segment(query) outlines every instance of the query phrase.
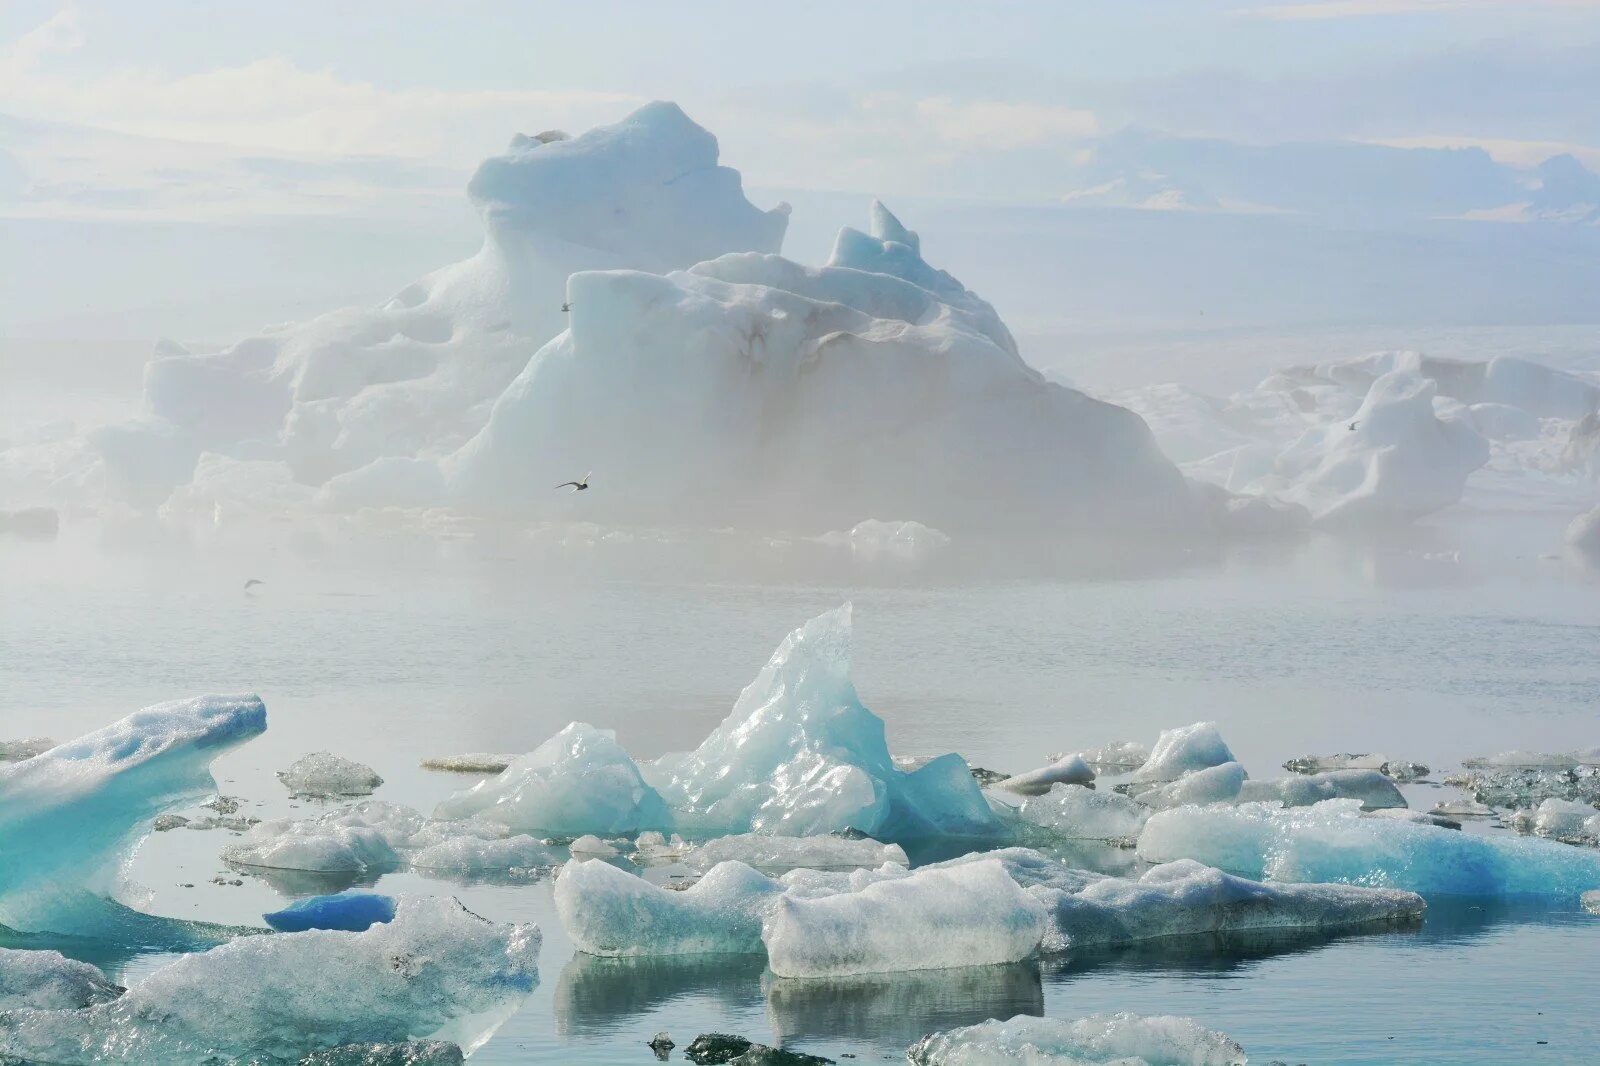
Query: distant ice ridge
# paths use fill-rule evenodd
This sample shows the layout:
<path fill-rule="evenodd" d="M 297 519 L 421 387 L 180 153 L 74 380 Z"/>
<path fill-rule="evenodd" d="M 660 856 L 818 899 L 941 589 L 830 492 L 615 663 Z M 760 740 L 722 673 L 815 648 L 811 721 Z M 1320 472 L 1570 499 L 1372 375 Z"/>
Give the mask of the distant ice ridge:
<path fill-rule="evenodd" d="M 514 761 L 505 772 L 440 803 L 435 816 L 445 819 L 471 817 L 498 822 L 516 831 L 603 835 L 673 828 L 699 838 L 751 832 L 799 837 L 852 830 L 886 843 L 926 837 L 999 838 L 1006 829 L 957 754 L 944 755 L 908 774 L 895 766 L 887 748 L 882 721 L 860 703 L 850 679 L 851 610 L 848 604 L 811 620 L 787 636 L 726 718 L 696 750 L 637 765 L 606 732 L 575 722 L 531 754 Z"/>
<path fill-rule="evenodd" d="M 1362 817 L 1358 799 L 1333 799 L 1309 807 L 1284 809 L 1264 804 L 1179 808 L 1153 814 L 1140 835 L 1137 853 L 1146 861 L 1162 863 L 1186 857 L 1254 878 L 1297 883 L 1338 882 L 1399 888 L 1422 893 L 1478 895 L 1574 897 L 1600 885 L 1600 853 L 1537 839 L 1470 834 L 1408 820 Z"/>
<path fill-rule="evenodd" d="M 1241 1066 L 1248 1061 L 1244 1049 L 1225 1034 L 1205 1028 L 1193 1019 L 1169 1016 L 1145 1017 L 1125 1012 L 1095 1015 L 1073 1021 L 1020 1015 L 1007 1021 L 992 1020 L 927 1036 L 908 1049 L 906 1058 L 917 1066 L 1193 1066 Z"/>
<path fill-rule="evenodd" d="M 603 955 L 654 955 L 767 952 L 773 973 L 797 977 L 897 971 L 1014 961 L 1038 952 L 1182 936 L 1292 930 L 1330 931 L 1416 918 L 1425 910 L 1423 900 L 1411 892 L 1346 885 L 1278 885 L 1257 883 L 1188 861 L 1159 866 L 1135 881 L 1077 869 L 1026 848 L 969 854 L 912 871 L 898 864 L 850 871 L 793 870 L 774 879 L 736 861 L 721 862 L 685 891 L 666 889 L 599 861 L 574 861 L 563 867 L 554 889 L 558 913 L 580 951 Z"/>
<path fill-rule="evenodd" d="M 1476 500 L 1504 507 L 1593 507 L 1600 470 L 1600 375 L 1563 371 L 1509 356 L 1478 363 L 1434 358 L 1413 352 L 1382 352 L 1354 359 L 1286 369 L 1270 376 L 1254 389 L 1220 400 L 1170 384 L 1127 391 L 1111 397 L 1145 416 L 1165 451 L 1191 476 L 1243 493 L 1259 493 L 1304 504 L 1324 524 L 1392 522 L 1451 505 L 1465 492 Z"/>
<path fill-rule="evenodd" d="M 882 521 L 870 519 L 859 523 L 847 531 L 831 531 L 816 538 L 823 545 L 848 551 L 853 558 L 867 566 L 885 562 L 913 568 L 929 564 L 949 547 L 951 539 L 942 532 L 915 521 Z"/>
<path fill-rule="evenodd" d="M 106 727 L 20 762 L 0 763 L 0 924 L 16 930 L 94 936 L 122 942 L 159 945 L 185 940 L 187 923 L 142 914 L 116 903 L 124 863 L 159 814 L 193 803 L 216 789 L 209 767 L 214 759 L 266 729 L 266 709 L 256 696 L 205 696 L 148 707 Z"/>
<path fill-rule="evenodd" d="M 117 998 L 76 1009 L 20 1009 L 0 1012 L 0 1056 L 55 1062 L 107 1061 L 180 1066 L 216 1062 L 226 1056 L 257 1056 L 265 1060 L 297 1062 L 305 1053 L 341 1045 L 429 1037 L 452 1040 L 469 1050 L 484 1042 L 535 986 L 541 937 L 537 926 L 489 923 L 450 899 L 401 898 L 394 920 L 359 933 L 316 931 L 244 937 L 205 952 L 187 955 L 151 974 Z"/>

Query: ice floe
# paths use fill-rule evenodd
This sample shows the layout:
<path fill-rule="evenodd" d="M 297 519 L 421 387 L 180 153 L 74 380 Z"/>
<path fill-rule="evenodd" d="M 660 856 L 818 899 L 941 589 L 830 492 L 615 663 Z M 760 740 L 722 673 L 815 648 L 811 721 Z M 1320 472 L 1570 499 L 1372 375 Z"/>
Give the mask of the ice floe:
<path fill-rule="evenodd" d="M 1282 766 L 1293 773 L 1309 775 L 1342 770 L 1375 770 L 1399 782 L 1408 782 L 1426 777 L 1430 771 L 1426 765 L 1412 761 L 1393 759 L 1381 753 L 1340 753 L 1324 756 L 1306 756 L 1287 760 Z"/>
<path fill-rule="evenodd" d="M 208 951 L 187 955 L 151 973 L 114 1000 L 76 1010 L 19 1009 L 0 1013 L 0 1054 L 31 1061 L 112 1061 L 199 1065 L 237 1054 L 295 1062 L 308 1052 L 347 1045 L 430 1037 L 453 1040 L 469 1050 L 485 1040 L 536 984 L 540 934 L 536 926 L 493 923 L 478 917 L 451 899 L 401 898 L 392 922 L 376 924 L 363 932 L 318 931 L 242 937 Z"/>
<path fill-rule="evenodd" d="M 1308 806 L 1326 799 L 1349 798 L 1359 799 L 1366 810 L 1407 807 L 1406 800 L 1390 777 L 1375 769 L 1341 769 L 1266 781 L 1244 781 L 1237 798 L 1242 802 L 1263 802 L 1278 801 L 1289 807 Z"/>
<path fill-rule="evenodd" d="M 421 760 L 420 764 L 423 769 L 472 774 L 496 774 L 504 771 L 517 756 L 513 754 L 485 753 L 465 753 L 456 755 L 429 757 Z"/>
<path fill-rule="evenodd" d="M 730 861 L 717 865 L 691 886 L 680 891 L 665 889 L 599 860 L 573 861 L 562 868 L 555 883 L 555 905 L 564 927 L 578 949 L 597 955 L 615 956 L 761 952 L 761 922 L 770 901 L 784 889 L 776 882 L 744 864 Z"/>
<path fill-rule="evenodd" d="M 1070 785 L 1053 787 L 1047 794 L 1028 798 L 1017 811 L 1023 821 L 1043 828 L 1063 839 L 1097 840 L 1131 845 L 1137 838 L 1151 812 L 1150 808 L 1114 791 Z"/>
<path fill-rule="evenodd" d="M 1223 740 L 1215 722 L 1198 722 L 1188 726 L 1166 730 L 1161 733 L 1147 760 L 1132 773 L 1132 780 L 1138 782 L 1173 782 L 1188 773 L 1236 761 L 1231 751 Z"/>
<path fill-rule="evenodd" d="M 124 863 L 159 815 L 193 803 L 216 789 L 209 767 L 214 759 L 265 730 L 267 712 L 256 696 L 205 696 L 148 707 L 104 728 L 20 762 L 0 764 L 0 924 L 16 930 L 99 936 L 114 940 L 160 943 L 179 924 L 145 915 L 116 903 Z"/>
<path fill-rule="evenodd" d="M 67 958 L 55 950 L 23 950 L 0 948 L 0 1012 L 23 1008 L 50 1010 L 73 1010 L 117 999 L 124 990 L 107 979 L 99 969 L 87 963 Z"/>
<path fill-rule="evenodd" d="M 315 752 L 297 759 L 288 769 L 277 773 L 280 780 L 294 795 L 311 797 L 358 796 L 370 794 L 383 784 L 383 779 L 369 767 L 351 760 L 326 752 Z"/>
<path fill-rule="evenodd" d="M 1054 761 L 1049 765 L 1007 778 L 997 783 L 994 787 L 1026 796 L 1035 796 L 1044 794 L 1057 784 L 1087 785 L 1095 780 L 1097 774 L 1079 754 L 1070 754 Z"/>
<path fill-rule="evenodd" d="M 1205 1028 L 1193 1019 L 1169 1016 L 1145 1017 L 1125 1012 L 1096 1015 L 1072 1021 L 1019 1015 L 1007 1021 L 992 1020 L 927 1036 L 912 1046 L 905 1057 L 917 1066 L 1010 1066 L 1021 1062 L 1034 1066 L 1241 1066 L 1248 1061 L 1244 1049 L 1225 1034 Z"/>
<path fill-rule="evenodd" d="M 1166 862 L 1187 857 L 1249 877 L 1301 883 L 1342 882 L 1440 894 L 1573 897 L 1600 884 L 1600 852 L 1573 848 L 1540 839 L 1463 833 L 1413 821 L 1361 817 L 1359 800 L 1339 799 L 1303 808 L 1281 808 L 1263 804 L 1178 808 L 1153 814 L 1139 837 L 1138 854 L 1148 862 Z"/>
<path fill-rule="evenodd" d="M 1510 826 L 1519 832 L 1561 841 L 1565 843 L 1596 846 L 1600 844 L 1600 810 L 1589 804 L 1547 797 L 1535 808 L 1515 811 L 1509 820 Z"/>

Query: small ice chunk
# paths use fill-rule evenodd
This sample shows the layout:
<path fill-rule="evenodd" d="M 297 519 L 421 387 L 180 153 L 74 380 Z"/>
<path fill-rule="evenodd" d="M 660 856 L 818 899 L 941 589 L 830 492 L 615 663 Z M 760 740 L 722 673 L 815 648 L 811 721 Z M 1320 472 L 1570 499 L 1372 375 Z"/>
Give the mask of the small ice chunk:
<path fill-rule="evenodd" d="M 1600 812 L 1588 804 L 1552 798 L 1543 801 L 1537 808 L 1520 810 L 1511 815 L 1510 823 L 1518 832 L 1544 837 L 1572 844 L 1589 845 L 1600 843 Z"/>
<path fill-rule="evenodd" d="M 450 899 L 401 897 L 393 920 L 359 933 L 323 930 L 242 937 L 205 952 L 185 955 L 150 974 L 115 1001 L 75 1011 L 21 1009 L 0 1013 L 0 1054 L 31 1061 L 83 1061 L 83 1048 L 114 1048 L 120 1061 L 185 1064 L 243 1055 L 262 1060 L 297 1062 L 309 1053 L 348 1045 L 435 1037 L 445 1031 L 469 1049 L 485 1040 L 536 985 L 540 934 L 536 926 L 486 922 Z"/>
<path fill-rule="evenodd" d="M 299 900 L 278 911 L 264 914 L 263 918 L 272 929 L 282 932 L 301 932 L 314 929 L 362 932 L 374 925 L 393 921 L 396 911 L 396 903 L 393 897 L 372 893 L 351 891 L 330 895 L 314 896 Z"/>
<path fill-rule="evenodd" d="M 1095 780 L 1095 773 L 1081 756 L 1073 754 L 1063 757 L 1046 766 L 1004 779 L 994 786 L 1008 791 L 1027 796 L 1041 795 L 1049 791 L 1054 784 L 1088 785 Z"/>
<path fill-rule="evenodd" d="M 1487 818 L 1494 817 L 1496 813 L 1495 808 L 1477 801 L 1463 798 L 1437 801 L 1429 813 L 1454 819 L 1463 818 Z"/>
<path fill-rule="evenodd" d="M 833 834 L 799 837 L 783 837 L 764 834 L 739 834 L 717 838 L 698 846 L 686 847 L 680 841 L 668 842 L 657 848 L 641 845 L 636 858 L 647 862 L 666 860 L 680 862 L 694 870 L 706 870 L 724 861 L 736 860 L 761 870 L 874 868 L 889 863 L 908 865 L 907 853 L 898 845 L 886 845 L 869 838 L 853 838 Z"/>
<path fill-rule="evenodd" d="M 349 796 L 370 795 L 384 780 L 368 766 L 325 752 L 316 752 L 304 756 L 276 775 L 294 795 L 313 797 Z"/>
<path fill-rule="evenodd" d="M 581 854 L 601 858 L 614 858 L 621 854 L 619 849 L 612 844 L 592 834 L 586 834 L 575 839 L 569 847 L 569 851 L 575 855 Z"/>
<path fill-rule="evenodd" d="M 1128 740 L 1111 742 L 1096 748 L 1076 753 L 1085 762 L 1092 767 L 1104 771 L 1131 771 L 1146 763 L 1150 758 L 1151 752 L 1149 747 L 1135 741 Z"/>
<path fill-rule="evenodd" d="M 1536 767 L 1508 766 L 1480 766 L 1446 778 L 1446 783 L 1468 790 L 1476 801 L 1496 807 L 1532 807 L 1548 798 L 1572 800 L 1600 805 L 1600 759 L 1591 759 L 1588 763 L 1579 762 L 1566 766 Z"/>
<path fill-rule="evenodd" d="M 1600 884 L 1600 853 L 1534 838 L 1465 833 L 1414 822 L 1362 816 L 1358 800 L 1330 800 L 1305 808 L 1283 808 L 1262 804 L 1177 808 L 1152 815 L 1139 839 L 1138 853 L 1146 861 L 1159 863 L 1188 858 L 1250 877 L 1300 883 L 1355 883 L 1428 893 L 1573 897 Z"/>
<path fill-rule="evenodd" d="M 1324 756 L 1306 756 L 1285 761 L 1283 768 L 1293 773 L 1308 775 L 1340 770 L 1375 770 L 1397 781 L 1404 782 L 1416 780 L 1426 776 L 1430 771 L 1427 766 L 1415 762 L 1393 759 L 1382 753 L 1338 753 Z"/>
<path fill-rule="evenodd" d="M 1235 761 L 1233 754 L 1222 738 L 1215 722 L 1197 722 L 1189 726 L 1163 731 L 1152 749 L 1149 759 L 1132 774 L 1134 781 L 1164 782 L 1176 780 L 1186 774 Z"/>
<path fill-rule="evenodd" d="M 1115 792 L 1078 786 L 1060 786 L 1041 796 L 1028 798 L 1017 812 L 1024 821 L 1047 829 L 1060 838 L 1132 843 L 1138 836 L 1150 812 L 1148 808 L 1125 796 Z"/>
<path fill-rule="evenodd" d="M 1426 905 L 1421 897 L 1412 892 L 1338 884 L 1290 885 L 1268 884 L 1235 876 L 1188 859 L 1151 867 L 1139 879 L 1107 878 L 1090 884 L 1079 891 L 1050 893 L 1040 896 L 1048 903 L 1056 935 L 1070 947 L 1115 944 L 1206 933 L 1236 933 L 1267 930 L 1328 930 L 1421 917 Z"/>
<path fill-rule="evenodd" d="M 979 965 L 1017 961 L 1035 952 L 1046 929 L 1046 909 L 1015 882 L 999 861 L 979 861 L 952 867 L 923 869 L 904 877 L 871 884 L 857 892 L 803 900 L 786 894 L 774 902 L 761 931 L 772 972 L 781 977 L 814 977 Z"/>
<path fill-rule="evenodd" d="M 1190 804 L 1210 804 L 1231 802 L 1238 798 L 1247 776 L 1243 766 L 1234 760 L 1221 764 L 1190 772 L 1175 780 L 1135 793 L 1134 798 L 1143 805 L 1158 809 L 1163 809 Z"/>
<path fill-rule="evenodd" d="M 1600 915 L 1600 889 L 1585 891 L 1581 897 L 1581 903 L 1585 910 L 1593 914 Z"/>
<path fill-rule="evenodd" d="M 467 753 L 454 755 L 423 758 L 420 762 L 421 768 L 438 771 L 471 774 L 497 774 L 503 772 L 518 756 L 511 754 L 483 753 Z"/>
<path fill-rule="evenodd" d="M 523 832 L 576 836 L 587 834 L 613 835 L 670 827 L 671 815 L 657 791 L 645 782 L 634 762 L 618 743 L 613 732 L 573 722 L 532 752 L 514 759 L 503 773 L 442 801 L 435 810 L 436 819 L 483 818 Z"/>
<path fill-rule="evenodd" d="M 381 872 L 397 868 L 402 862 L 397 850 L 421 828 L 424 819 L 412 809 L 375 800 L 308 819 L 272 819 L 255 825 L 221 853 L 225 861 L 247 866 L 320 872 Z"/>
<path fill-rule="evenodd" d="M 0 740 L 0 762 L 9 762 L 22 761 L 43 753 L 56 745 L 50 738 L 36 737 L 16 740 Z"/>
<path fill-rule="evenodd" d="M 1243 1047 L 1223 1033 L 1206 1029 L 1193 1019 L 1170 1016 L 1144 1017 L 1125 1012 L 1089 1016 L 1075 1021 L 1019 1015 L 1007 1021 L 992 1020 L 927 1036 L 909 1048 L 905 1057 L 916 1066 L 1000 1066 L 1023 1063 L 1034 1066 L 1242 1066 L 1248 1061 Z"/>
<path fill-rule="evenodd" d="M 554 891 L 556 910 L 577 949 L 596 955 L 623 956 L 713 953 L 759 953 L 762 949 L 761 922 L 769 901 L 783 890 L 780 885 L 741 862 L 725 862 L 713 868 L 691 887 L 680 891 L 666 890 L 599 860 L 573 860 L 560 869 Z"/>
<path fill-rule="evenodd" d="M 1240 802 L 1280 802 L 1289 807 L 1308 806 L 1326 799 L 1351 798 L 1360 800 L 1365 809 L 1370 810 L 1407 807 L 1406 801 L 1392 779 L 1377 769 L 1341 769 L 1321 772 L 1269 781 L 1245 781 L 1238 795 Z"/>
<path fill-rule="evenodd" d="M 46 1010 L 74 1010 L 113 1000 L 122 994 L 123 989 L 108 980 L 100 970 L 87 963 L 67 958 L 55 950 L 21 950 L 0 948 L 0 1012 L 25 1007 Z"/>
<path fill-rule="evenodd" d="M 559 865 L 565 858 L 543 841 L 527 835 L 518 835 L 500 838 L 487 838 L 470 835 L 460 835 L 425 847 L 407 856 L 408 865 L 420 870 L 468 874 L 534 869 Z"/>

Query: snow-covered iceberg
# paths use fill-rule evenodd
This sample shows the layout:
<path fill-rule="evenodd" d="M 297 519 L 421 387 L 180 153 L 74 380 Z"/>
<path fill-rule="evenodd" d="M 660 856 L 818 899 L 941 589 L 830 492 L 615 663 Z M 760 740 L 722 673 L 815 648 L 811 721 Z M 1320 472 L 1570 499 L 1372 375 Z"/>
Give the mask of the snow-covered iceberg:
<path fill-rule="evenodd" d="M 1573 897 L 1600 886 L 1600 853 L 1533 838 L 1480 835 L 1407 820 L 1362 817 L 1359 800 L 1337 799 L 1302 808 L 1284 808 L 1263 804 L 1179 808 L 1153 814 L 1139 837 L 1138 854 L 1148 862 L 1167 862 L 1186 857 L 1252 878 L 1304 883 L 1346 883 L 1403 889 L 1428 894 Z"/>
<path fill-rule="evenodd" d="M 211 761 L 266 729 L 266 709 L 256 696 L 205 696 L 148 707 L 106 727 L 21 762 L 0 764 L 0 924 L 18 930 L 94 936 L 135 943 L 166 943 L 179 936 L 185 924 L 142 914 L 116 902 L 123 864 L 159 814 L 197 801 L 216 789 L 210 770 Z"/>
<path fill-rule="evenodd" d="M 308 1052 L 342 1045 L 432 1037 L 451 1040 L 470 1050 L 485 1041 L 536 984 L 541 934 L 536 926 L 489 923 L 450 899 L 401 898 L 394 920 L 360 932 L 316 931 L 243 937 L 205 952 L 187 955 L 152 973 L 117 998 L 78 1010 L 20 1009 L 0 1013 L 0 1054 L 27 1061 L 160 1063 L 169 1066 L 210 1063 L 235 1055 L 294 1062 Z"/>
<path fill-rule="evenodd" d="M 929 1035 L 908 1049 L 906 1058 L 917 1066 L 1072 1066 L 1242 1066 L 1248 1061 L 1243 1047 L 1223 1033 L 1205 1028 L 1193 1019 L 1169 1016 L 1146 1017 L 1125 1012 L 1090 1016 L 1073 1021 L 1020 1015 L 1007 1021 L 994 1020 Z"/>

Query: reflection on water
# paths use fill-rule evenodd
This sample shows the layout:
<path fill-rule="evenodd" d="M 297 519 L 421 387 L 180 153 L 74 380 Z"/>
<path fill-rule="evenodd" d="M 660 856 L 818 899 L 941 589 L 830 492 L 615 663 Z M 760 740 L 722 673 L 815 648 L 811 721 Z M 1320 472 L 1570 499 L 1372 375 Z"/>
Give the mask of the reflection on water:
<path fill-rule="evenodd" d="M 1414 936 L 1421 930 L 1423 919 L 1408 919 L 1340 930 L 1292 929 L 1237 931 L 1165 938 L 1072 952 L 1044 959 L 1041 966 L 1047 981 L 1060 982 L 1101 975 L 1102 971 L 1157 972 L 1195 976 L 1222 976 L 1244 969 L 1261 960 L 1309 954 L 1335 942 L 1359 937 Z"/>
<path fill-rule="evenodd" d="M 564 1036 L 601 1034 L 627 1028 L 635 1017 L 654 1012 L 669 1004 L 683 1000 L 709 1001 L 730 1008 L 753 994 L 767 965 L 764 955 L 725 954 L 626 958 L 605 958 L 576 952 L 563 968 L 555 990 L 554 1011 L 557 1033 Z"/>
<path fill-rule="evenodd" d="M 766 973 L 762 981 L 770 1024 L 776 1038 L 785 1043 L 824 1039 L 865 1040 L 905 1046 L 933 1030 L 972 1024 L 994 1017 L 1007 1018 L 1020 1014 L 1039 1016 L 1044 1013 L 1044 999 L 1038 962 L 1029 961 L 1012 964 L 834 978 L 778 978 Z"/>

